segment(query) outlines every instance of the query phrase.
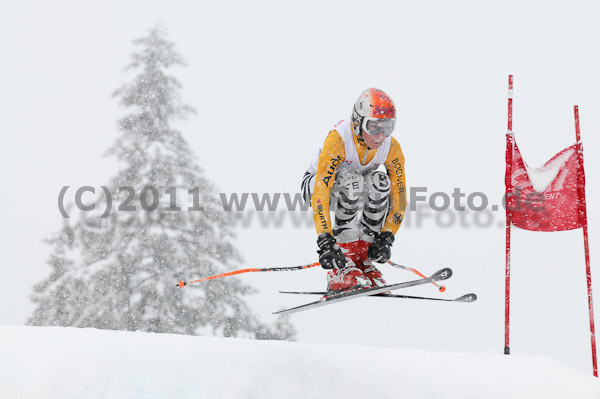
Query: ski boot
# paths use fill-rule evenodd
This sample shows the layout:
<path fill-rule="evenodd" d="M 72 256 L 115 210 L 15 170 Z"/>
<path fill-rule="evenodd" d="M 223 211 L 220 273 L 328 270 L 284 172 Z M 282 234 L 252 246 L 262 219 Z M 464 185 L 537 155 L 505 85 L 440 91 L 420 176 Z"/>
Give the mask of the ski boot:
<path fill-rule="evenodd" d="M 346 266 L 341 269 L 336 269 L 329 271 L 327 281 L 327 287 L 328 291 L 335 291 L 346 290 L 358 287 L 369 287 L 373 284 L 370 279 L 364 275 L 364 270 L 362 267 L 362 261 L 368 251 L 368 244 L 361 241 L 355 241 L 347 243 L 337 243 L 344 254 L 346 261 Z"/>
<path fill-rule="evenodd" d="M 387 284 L 380 271 L 374 265 L 370 264 L 365 264 L 368 262 L 365 262 L 362 267 L 364 275 L 369 279 L 374 287 L 378 287 L 383 286 Z"/>
<path fill-rule="evenodd" d="M 329 271 L 327 277 L 327 291 L 332 292 L 343 291 L 361 287 L 370 287 L 372 284 L 370 279 L 366 277 L 361 269 L 355 266 L 347 266 L 341 269 L 334 269 Z"/>

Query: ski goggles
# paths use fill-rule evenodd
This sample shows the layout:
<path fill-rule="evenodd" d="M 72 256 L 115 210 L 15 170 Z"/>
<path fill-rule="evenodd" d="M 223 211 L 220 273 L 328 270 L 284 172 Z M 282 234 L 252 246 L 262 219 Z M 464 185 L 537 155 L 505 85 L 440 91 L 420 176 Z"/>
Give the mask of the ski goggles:
<path fill-rule="evenodd" d="M 386 119 L 365 117 L 363 121 L 363 130 L 370 135 L 375 135 L 384 134 L 384 136 L 389 137 L 392 133 L 395 127 L 395 118 Z"/>

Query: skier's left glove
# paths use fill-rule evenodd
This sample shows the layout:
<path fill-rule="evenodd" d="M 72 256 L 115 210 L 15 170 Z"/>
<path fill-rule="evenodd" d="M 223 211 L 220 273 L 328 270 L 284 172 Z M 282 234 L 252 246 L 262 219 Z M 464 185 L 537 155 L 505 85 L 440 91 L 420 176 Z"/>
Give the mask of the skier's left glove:
<path fill-rule="evenodd" d="M 375 238 L 368 251 L 368 255 L 370 260 L 380 263 L 385 263 L 390 259 L 391 255 L 391 247 L 393 243 L 395 238 L 393 233 L 389 232 L 380 232 L 375 235 Z"/>

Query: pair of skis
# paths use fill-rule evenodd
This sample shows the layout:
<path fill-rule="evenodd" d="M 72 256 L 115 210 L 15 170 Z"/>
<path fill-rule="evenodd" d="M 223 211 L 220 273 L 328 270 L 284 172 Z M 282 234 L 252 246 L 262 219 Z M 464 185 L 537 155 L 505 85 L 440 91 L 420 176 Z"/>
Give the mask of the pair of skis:
<path fill-rule="evenodd" d="M 310 303 L 279 311 L 273 313 L 276 314 L 289 314 L 327 305 L 347 300 L 365 296 L 369 296 L 395 298 L 403 298 L 453 302 L 473 302 L 477 300 L 477 296 L 473 293 L 465 295 L 455 299 L 449 299 L 403 295 L 390 294 L 389 292 L 398 289 L 421 285 L 430 283 L 438 287 L 441 292 L 445 291 L 445 286 L 440 286 L 435 282 L 446 280 L 452 276 L 452 271 L 449 267 L 440 270 L 428 277 L 413 268 L 396 264 L 392 262 L 387 262 L 392 266 L 411 271 L 422 278 L 416 280 L 377 287 L 360 287 L 348 290 L 337 292 L 300 292 L 280 291 L 281 293 L 294 294 L 304 294 L 323 295 L 319 300 Z M 187 285 L 249 272 L 264 272 L 301 270 L 321 265 L 317 262 L 311 264 L 291 267 L 275 268 L 256 268 L 239 270 L 186 282 L 182 280 L 177 284 L 181 289 Z"/>
<path fill-rule="evenodd" d="M 389 291 L 446 280 L 452 276 L 452 270 L 449 268 L 445 268 L 438 271 L 429 277 L 424 277 L 417 280 L 375 287 L 363 287 L 337 292 L 300 292 L 280 291 L 281 293 L 292 294 L 304 294 L 323 295 L 319 300 L 295 307 L 275 312 L 273 314 L 290 314 L 356 298 L 366 296 L 371 296 L 393 298 L 404 298 L 428 300 L 458 302 L 473 302 L 477 300 L 477 296 L 473 293 L 464 295 L 455 299 L 450 299 L 423 297 L 390 294 Z"/>

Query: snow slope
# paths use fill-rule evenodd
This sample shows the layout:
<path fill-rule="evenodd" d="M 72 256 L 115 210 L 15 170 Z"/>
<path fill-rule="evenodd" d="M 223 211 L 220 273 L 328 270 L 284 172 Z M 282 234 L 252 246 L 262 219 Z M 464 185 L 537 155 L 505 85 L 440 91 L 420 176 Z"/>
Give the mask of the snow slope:
<path fill-rule="evenodd" d="M 0 326 L 0 396 L 4 399 L 28 398 L 43 399 L 87 398 L 211 398 L 269 399 L 296 398 L 378 398 L 479 398 L 600 398 L 600 384 L 598 380 L 578 370 L 547 357 L 525 355 L 507 356 L 492 352 L 472 353 L 433 352 L 364 346 L 337 346 L 205 337 L 199 337 L 52 327 Z"/>

